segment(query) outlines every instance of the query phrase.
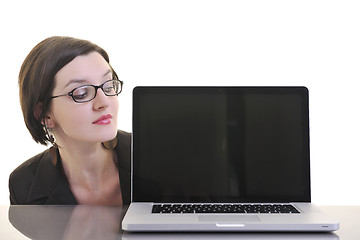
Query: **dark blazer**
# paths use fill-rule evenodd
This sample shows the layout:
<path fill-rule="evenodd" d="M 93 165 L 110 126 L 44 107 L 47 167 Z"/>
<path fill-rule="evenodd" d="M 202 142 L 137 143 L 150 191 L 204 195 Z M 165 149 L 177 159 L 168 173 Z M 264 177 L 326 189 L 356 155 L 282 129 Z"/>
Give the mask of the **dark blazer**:
<path fill-rule="evenodd" d="M 60 159 L 59 152 L 57 148 L 52 147 L 26 161 L 14 170 L 10 175 L 9 182 L 10 200 L 10 204 L 29 205 L 76 205 L 78 204 L 71 190 L 66 177 L 64 173 Z M 123 204 L 125 205 L 130 203 L 130 185 L 131 177 L 130 173 L 131 139 L 131 134 L 123 131 L 118 131 L 117 138 L 117 143 L 115 150 L 117 155 L 120 184 L 123 200 Z"/>

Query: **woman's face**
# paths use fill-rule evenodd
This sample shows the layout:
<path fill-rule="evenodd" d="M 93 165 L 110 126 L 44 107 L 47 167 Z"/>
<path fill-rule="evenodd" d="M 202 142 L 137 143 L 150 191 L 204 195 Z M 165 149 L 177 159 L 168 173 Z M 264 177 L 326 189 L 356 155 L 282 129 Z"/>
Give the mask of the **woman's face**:
<path fill-rule="evenodd" d="M 103 91 L 99 87 L 95 98 L 89 102 L 81 103 L 77 103 L 68 95 L 52 99 L 51 106 L 47 120 L 57 140 L 60 144 L 65 141 L 68 142 L 74 141 L 88 143 L 97 143 L 109 141 L 116 137 L 117 129 L 118 100 L 117 96 L 106 96 Z M 87 55 L 79 56 L 63 67 L 55 76 L 55 87 L 53 91 L 53 96 L 65 94 L 72 91 L 74 88 L 85 85 L 93 85 L 98 86 L 108 80 L 113 79 L 111 68 L 104 58 L 98 52 L 92 52 Z"/>

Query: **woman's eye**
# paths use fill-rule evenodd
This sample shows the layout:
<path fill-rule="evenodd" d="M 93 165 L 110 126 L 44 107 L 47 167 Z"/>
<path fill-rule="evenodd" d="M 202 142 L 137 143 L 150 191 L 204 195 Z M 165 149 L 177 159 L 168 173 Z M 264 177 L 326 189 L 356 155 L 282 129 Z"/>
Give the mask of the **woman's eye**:
<path fill-rule="evenodd" d="M 81 94 L 73 95 L 74 98 L 81 100 L 86 98 L 87 97 L 87 93 L 83 93 Z"/>
<path fill-rule="evenodd" d="M 78 100 L 83 100 L 87 98 L 88 96 L 88 92 L 87 88 L 82 88 L 75 90 L 73 93 L 73 97 Z"/>
<path fill-rule="evenodd" d="M 112 87 L 105 87 L 107 88 L 103 88 L 106 93 L 112 93 L 114 88 Z"/>

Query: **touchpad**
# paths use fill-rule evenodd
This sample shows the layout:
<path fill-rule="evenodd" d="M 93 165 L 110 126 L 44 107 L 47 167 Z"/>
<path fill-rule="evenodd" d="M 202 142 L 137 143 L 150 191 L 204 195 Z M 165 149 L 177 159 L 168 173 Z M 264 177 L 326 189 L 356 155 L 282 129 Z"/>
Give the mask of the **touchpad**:
<path fill-rule="evenodd" d="M 260 221 L 258 217 L 254 215 L 240 215 L 242 216 L 236 215 L 200 215 L 202 216 L 198 216 L 200 222 L 213 222 L 236 223 L 252 222 L 256 222 Z"/>

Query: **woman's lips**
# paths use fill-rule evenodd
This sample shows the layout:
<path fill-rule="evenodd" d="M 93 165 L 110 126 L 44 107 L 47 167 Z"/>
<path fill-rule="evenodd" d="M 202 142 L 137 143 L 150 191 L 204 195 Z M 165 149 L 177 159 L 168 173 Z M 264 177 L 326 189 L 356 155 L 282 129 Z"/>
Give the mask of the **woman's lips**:
<path fill-rule="evenodd" d="M 93 122 L 93 124 L 103 125 L 110 124 L 111 122 L 111 118 L 113 117 L 109 114 L 107 115 L 102 116 Z"/>

